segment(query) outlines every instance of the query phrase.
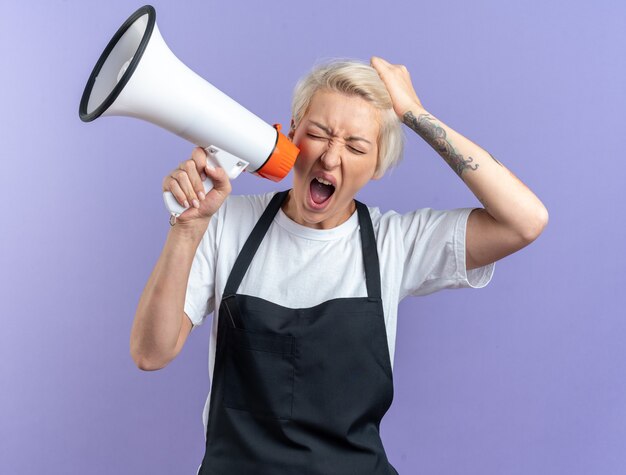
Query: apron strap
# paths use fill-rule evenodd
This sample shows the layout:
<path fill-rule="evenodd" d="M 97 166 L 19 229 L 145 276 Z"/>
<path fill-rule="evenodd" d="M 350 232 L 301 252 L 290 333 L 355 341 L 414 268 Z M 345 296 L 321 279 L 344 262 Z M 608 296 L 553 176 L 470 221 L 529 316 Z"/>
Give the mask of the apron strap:
<path fill-rule="evenodd" d="M 274 195 L 246 241 L 236 260 L 225 287 L 223 295 L 224 300 L 235 295 L 244 277 L 251 262 L 274 218 L 287 196 L 290 190 L 285 190 Z M 363 259 L 366 278 L 366 286 L 369 299 L 374 300 L 381 300 L 380 269 L 374 231 L 367 206 L 355 199 L 358 215 Z"/>
<path fill-rule="evenodd" d="M 381 290 L 380 269 L 377 249 L 373 227 L 367 206 L 355 199 L 355 201 L 357 207 L 359 222 L 364 266 L 365 270 L 366 282 L 368 296 L 370 300 L 381 300 Z"/>
<path fill-rule="evenodd" d="M 254 256 L 274 218 L 288 194 L 289 190 L 276 193 L 272 198 L 259 220 L 256 224 L 244 245 L 237 258 L 227 281 L 224 291 L 224 298 L 228 298 L 236 293 Z"/>

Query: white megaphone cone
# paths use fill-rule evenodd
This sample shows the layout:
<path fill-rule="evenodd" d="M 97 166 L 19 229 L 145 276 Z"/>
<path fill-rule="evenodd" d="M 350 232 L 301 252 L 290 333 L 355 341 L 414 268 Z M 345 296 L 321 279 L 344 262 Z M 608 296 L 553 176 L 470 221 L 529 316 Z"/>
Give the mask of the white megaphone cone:
<path fill-rule="evenodd" d="M 112 38 L 93 69 L 82 96 L 79 111 L 81 120 L 88 122 L 100 116 L 130 116 L 148 121 L 166 129 L 206 150 L 211 161 L 225 170 L 230 179 L 234 179 L 244 170 L 278 182 L 289 173 L 299 152 L 298 148 L 280 132 L 280 125 L 271 126 L 230 98 L 183 64 L 165 44 L 156 24 L 156 12 L 152 6 L 146 5 L 131 15 Z M 178 203 L 170 192 L 165 192 L 164 199 L 168 210 L 176 216 L 186 209 Z M 208 177 L 204 182 L 205 192 L 209 191 L 213 185 Z"/>

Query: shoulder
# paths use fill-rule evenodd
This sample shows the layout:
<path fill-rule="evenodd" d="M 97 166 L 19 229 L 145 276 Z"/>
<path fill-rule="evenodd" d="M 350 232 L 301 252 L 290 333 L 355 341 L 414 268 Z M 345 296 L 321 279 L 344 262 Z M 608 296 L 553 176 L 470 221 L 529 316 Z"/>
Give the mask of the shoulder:
<path fill-rule="evenodd" d="M 255 214 L 261 214 L 264 210 L 271 199 L 276 193 L 275 191 L 262 194 L 238 195 L 234 195 L 232 194 L 228 196 L 224 203 L 224 214 L 238 213 Z"/>
<path fill-rule="evenodd" d="M 277 192 L 273 191 L 268 193 L 258 194 L 234 195 L 232 194 L 228 196 L 217 214 L 218 228 L 221 227 L 226 230 L 230 229 L 234 229 L 238 232 L 243 232 L 248 229 L 252 229 L 263 213 L 272 198 Z"/>
<path fill-rule="evenodd" d="M 449 241 L 456 235 L 464 231 L 466 221 L 473 208 L 460 208 L 443 210 L 431 208 L 420 208 L 404 213 L 391 210 L 383 212 L 378 207 L 368 207 L 374 230 L 379 245 L 384 243 L 395 245 L 400 242 L 408 245 L 422 240 L 436 240 Z"/>
<path fill-rule="evenodd" d="M 434 215 L 442 212 L 431 208 L 421 208 L 404 213 L 400 213 L 394 210 L 382 211 L 377 207 L 368 206 L 368 210 L 371 218 L 374 229 L 378 232 L 384 232 L 393 229 L 401 229 L 411 222 L 415 224 L 424 223 Z"/>
<path fill-rule="evenodd" d="M 262 194 L 233 195 L 232 193 L 226 199 L 214 217 L 224 225 L 240 220 L 242 225 L 247 220 L 252 220 L 256 221 L 262 214 L 271 199 L 277 193 L 274 191 Z"/>
<path fill-rule="evenodd" d="M 392 210 L 382 212 L 378 207 L 368 207 L 374 227 L 391 227 L 398 226 L 402 227 L 413 226 L 422 226 L 442 221 L 456 221 L 461 217 L 468 215 L 472 208 L 460 208 L 443 210 L 431 208 L 420 208 L 408 212 L 402 213 Z"/>

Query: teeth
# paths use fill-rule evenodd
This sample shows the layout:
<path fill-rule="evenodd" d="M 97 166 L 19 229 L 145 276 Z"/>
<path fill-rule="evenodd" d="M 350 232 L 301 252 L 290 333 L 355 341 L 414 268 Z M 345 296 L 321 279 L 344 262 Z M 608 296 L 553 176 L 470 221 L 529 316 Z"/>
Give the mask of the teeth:
<path fill-rule="evenodd" d="M 316 180 L 321 183 L 325 185 L 329 185 L 334 186 L 332 183 L 320 177 L 316 177 Z"/>

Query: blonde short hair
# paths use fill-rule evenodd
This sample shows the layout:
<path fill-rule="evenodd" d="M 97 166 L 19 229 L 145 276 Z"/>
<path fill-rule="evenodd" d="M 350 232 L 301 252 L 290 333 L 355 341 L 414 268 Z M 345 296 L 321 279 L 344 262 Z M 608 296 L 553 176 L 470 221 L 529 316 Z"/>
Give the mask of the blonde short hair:
<path fill-rule="evenodd" d="M 387 170 L 397 165 L 402 159 L 404 144 L 404 136 L 401 122 L 393 109 L 391 98 L 382 80 L 374 68 L 360 60 L 348 59 L 334 59 L 317 65 L 306 75 L 299 80 L 294 90 L 292 105 L 292 116 L 296 127 L 308 110 L 312 98 L 318 90 L 328 90 L 349 95 L 357 95 L 372 104 L 379 112 L 380 119 L 378 141 L 378 157 L 376 171 L 377 177 L 382 177 Z"/>

